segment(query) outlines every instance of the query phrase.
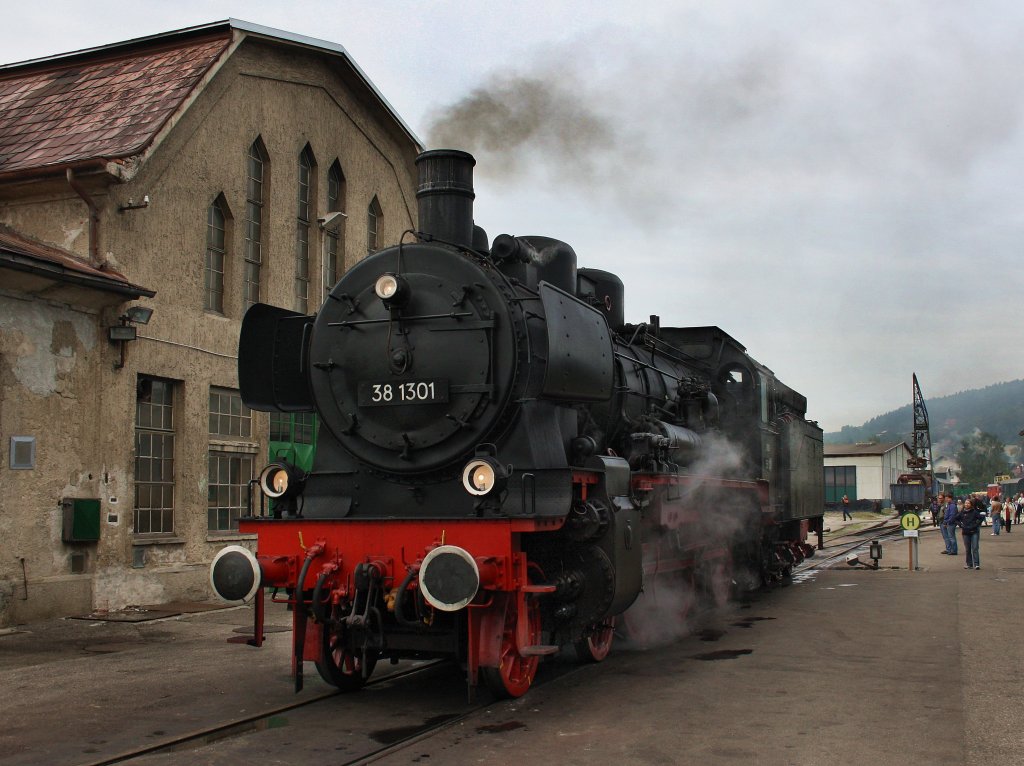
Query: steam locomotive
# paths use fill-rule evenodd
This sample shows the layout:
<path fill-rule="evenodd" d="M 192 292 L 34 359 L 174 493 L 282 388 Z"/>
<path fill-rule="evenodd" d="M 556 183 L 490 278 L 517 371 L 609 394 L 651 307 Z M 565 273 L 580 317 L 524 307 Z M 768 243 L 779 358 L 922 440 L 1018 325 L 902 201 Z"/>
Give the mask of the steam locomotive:
<path fill-rule="evenodd" d="M 256 597 L 254 645 L 262 644 L 264 590 L 293 609 L 293 675 L 300 690 L 304 661 L 312 661 L 324 680 L 347 692 L 361 687 L 381 659 L 448 657 L 460 661 L 472 687 L 482 682 L 500 695 L 517 697 L 529 689 L 541 658 L 572 645 L 583 662 L 604 659 L 619 628 L 637 633 L 644 613 L 660 622 L 679 618 L 696 603 L 723 603 L 735 589 L 780 581 L 813 549 L 807 535 L 820 532 L 823 506 L 822 431 L 806 418 L 806 400 L 745 353 L 744 347 L 717 327 L 664 328 L 656 315 L 640 325 L 625 323 L 623 283 L 611 272 L 579 267 L 570 246 L 547 237 L 499 235 L 492 243 L 473 221 L 473 156 L 457 150 L 424 152 L 417 160 L 420 231 L 362 261 L 343 276 L 316 317 L 257 303 L 244 317 L 238 352 L 242 399 L 254 410 L 315 413 L 320 421 L 313 465 L 307 472 L 284 460 L 273 461 L 259 476 L 260 502 L 239 528 L 258 537 L 256 553 L 235 545 L 218 552 L 210 580 L 218 595 L 236 603 Z"/>

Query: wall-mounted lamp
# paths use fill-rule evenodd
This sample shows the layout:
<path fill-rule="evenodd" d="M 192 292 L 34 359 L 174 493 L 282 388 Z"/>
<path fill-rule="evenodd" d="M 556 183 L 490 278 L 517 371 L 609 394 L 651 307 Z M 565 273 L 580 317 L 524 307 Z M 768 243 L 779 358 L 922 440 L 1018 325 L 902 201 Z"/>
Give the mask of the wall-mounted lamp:
<path fill-rule="evenodd" d="M 127 320 L 134 323 L 145 325 L 149 322 L 154 310 L 148 307 L 136 305 L 129 308 L 126 313 Z"/>
<path fill-rule="evenodd" d="M 111 342 L 120 344 L 120 361 L 114 364 L 114 369 L 122 369 L 125 364 L 126 342 L 136 340 L 137 336 L 136 324 L 148 324 L 153 312 L 152 308 L 141 306 L 131 306 L 119 319 L 120 324 L 108 328 L 108 337 Z"/>
<path fill-rule="evenodd" d="M 333 211 L 326 213 L 323 217 L 318 217 L 317 221 L 319 226 L 322 230 L 340 225 L 347 216 L 346 213 L 339 211 Z"/>

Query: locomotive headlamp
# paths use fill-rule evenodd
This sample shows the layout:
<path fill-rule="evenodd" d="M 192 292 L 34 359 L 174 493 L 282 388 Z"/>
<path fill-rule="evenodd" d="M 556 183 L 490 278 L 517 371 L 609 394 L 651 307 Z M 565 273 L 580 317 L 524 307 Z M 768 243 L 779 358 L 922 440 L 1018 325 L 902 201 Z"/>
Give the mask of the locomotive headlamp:
<path fill-rule="evenodd" d="M 410 290 L 407 281 L 399 275 L 389 273 L 385 273 L 376 280 L 374 287 L 375 294 L 389 307 L 402 307 L 408 300 Z"/>
<path fill-rule="evenodd" d="M 296 467 L 284 461 L 269 464 L 261 473 L 259 479 L 259 485 L 264 494 L 271 498 L 278 498 L 296 493 L 300 490 L 305 478 L 304 473 Z"/>
<path fill-rule="evenodd" d="M 384 300 L 389 300 L 398 292 L 398 285 L 396 277 L 391 274 L 384 274 L 375 282 L 375 291 L 378 297 Z"/>
<path fill-rule="evenodd" d="M 496 489 L 501 490 L 507 481 L 507 475 L 503 467 L 494 458 L 484 457 L 478 457 L 469 462 L 463 470 L 463 485 L 467 492 L 476 496 L 487 495 Z"/>

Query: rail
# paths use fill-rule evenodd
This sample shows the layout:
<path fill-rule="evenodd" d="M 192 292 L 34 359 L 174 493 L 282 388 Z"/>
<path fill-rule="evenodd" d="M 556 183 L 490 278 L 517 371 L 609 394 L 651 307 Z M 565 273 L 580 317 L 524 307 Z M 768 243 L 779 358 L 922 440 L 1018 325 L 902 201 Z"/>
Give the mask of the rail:
<path fill-rule="evenodd" d="M 198 747 L 271 727 L 273 718 L 287 712 L 315 705 L 343 693 L 337 690 L 332 690 L 295 703 L 280 706 L 251 715 L 176 736 L 160 742 L 87 763 L 81 766 L 111 766 L 131 761 L 142 756 L 173 752 Z M 366 687 L 422 675 L 439 666 L 449 664 L 447 660 L 440 660 L 385 675 L 376 676 L 367 681 Z M 399 743 L 392 743 L 388 747 L 393 748 Z M 358 759 L 347 763 L 364 762 Z"/>

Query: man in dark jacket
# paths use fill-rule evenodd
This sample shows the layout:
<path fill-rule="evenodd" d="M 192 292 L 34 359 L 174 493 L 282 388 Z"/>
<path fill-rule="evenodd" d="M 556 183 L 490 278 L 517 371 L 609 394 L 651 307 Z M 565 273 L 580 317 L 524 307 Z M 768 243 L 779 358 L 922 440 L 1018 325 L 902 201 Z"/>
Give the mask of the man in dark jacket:
<path fill-rule="evenodd" d="M 979 538 L 983 515 L 972 499 L 967 499 L 964 506 L 964 510 L 961 514 L 959 522 L 962 532 L 966 555 L 965 569 L 971 569 L 980 570 Z"/>
<path fill-rule="evenodd" d="M 941 529 L 946 546 L 944 553 L 951 555 L 958 555 L 958 547 L 956 533 L 956 524 L 958 512 L 956 502 L 952 494 L 946 497 L 948 501 L 945 506 L 943 520 Z"/>

